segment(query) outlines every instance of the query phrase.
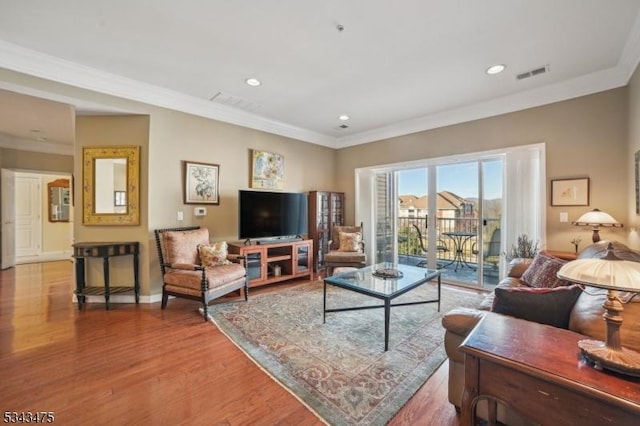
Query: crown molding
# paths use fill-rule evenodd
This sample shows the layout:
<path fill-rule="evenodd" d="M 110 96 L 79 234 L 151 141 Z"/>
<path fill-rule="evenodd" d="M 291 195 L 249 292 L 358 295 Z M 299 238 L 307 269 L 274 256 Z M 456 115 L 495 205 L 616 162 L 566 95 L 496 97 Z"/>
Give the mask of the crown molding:
<path fill-rule="evenodd" d="M 0 133 L 0 147 L 3 148 L 25 151 L 74 156 L 74 148 L 72 145 L 64 144 L 58 144 L 50 142 L 36 141 L 22 138 L 10 137 L 6 134 Z"/>
<path fill-rule="evenodd" d="M 337 138 L 269 119 L 244 111 L 138 81 L 126 78 L 31 50 L 0 40 L 0 67 L 76 87 L 187 113 L 337 149 L 386 139 L 436 128 L 490 117 L 557 102 L 616 88 L 626 85 L 640 62 L 640 13 L 625 44 L 618 63 L 615 67 L 551 85 L 409 120 L 371 130 Z"/>
<path fill-rule="evenodd" d="M 470 105 L 465 107 L 453 109 L 387 126 L 370 131 L 339 138 L 338 145 L 342 148 L 401 136 L 442 127 L 486 118 L 536 107 L 605 91 L 626 85 L 629 79 L 626 71 L 616 67 L 539 88 Z"/>
<path fill-rule="evenodd" d="M 4 41 L 0 39 L 0 67 L 64 84 L 105 94 L 192 114 L 262 131 L 334 148 L 336 144 L 336 138 L 266 118 L 240 110 L 146 83 L 123 77 L 35 51 Z"/>
<path fill-rule="evenodd" d="M 622 71 L 626 72 L 627 82 L 630 80 L 637 67 L 640 62 L 640 13 L 639 13 L 630 32 L 622 52 L 618 63 L 618 67 Z"/>

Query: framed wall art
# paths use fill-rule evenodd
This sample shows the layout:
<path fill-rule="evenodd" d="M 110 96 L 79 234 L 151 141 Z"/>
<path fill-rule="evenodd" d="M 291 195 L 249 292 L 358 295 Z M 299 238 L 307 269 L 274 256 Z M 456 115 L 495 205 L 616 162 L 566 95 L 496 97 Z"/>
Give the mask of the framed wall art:
<path fill-rule="evenodd" d="M 559 179 L 551 180 L 551 206 L 589 206 L 589 178 L 577 178 L 575 179 Z"/>
<path fill-rule="evenodd" d="M 262 189 L 283 189 L 284 179 L 284 160 L 281 155 L 258 150 L 252 150 L 251 179 L 251 187 Z"/>
<path fill-rule="evenodd" d="M 208 204 L 219 205 L 219 165 L 188 161 L 184 161 L 184 204 Z"/>

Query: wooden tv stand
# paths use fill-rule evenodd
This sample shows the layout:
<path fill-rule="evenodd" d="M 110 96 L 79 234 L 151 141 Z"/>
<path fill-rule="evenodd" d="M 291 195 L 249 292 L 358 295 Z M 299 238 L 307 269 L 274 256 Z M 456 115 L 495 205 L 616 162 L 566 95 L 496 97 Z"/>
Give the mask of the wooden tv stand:
<path fill-rule="evenodd" d="M 242 242 L 235 242 L 229 243 L 229 253 L 244 255 L 249 279 L 249 286 L 253 287 L 305 277 L 313 281 L 313 240 L 300 240 L 296 241 L 264 244 L 252 244 L 246 245 Z"/>

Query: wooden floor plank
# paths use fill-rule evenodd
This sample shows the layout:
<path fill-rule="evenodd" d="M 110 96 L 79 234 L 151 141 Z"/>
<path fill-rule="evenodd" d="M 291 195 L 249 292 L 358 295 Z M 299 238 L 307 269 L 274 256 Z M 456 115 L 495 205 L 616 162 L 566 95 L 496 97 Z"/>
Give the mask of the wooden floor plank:
<path fill-rule="evenodd" d="M 112 310 L 106 311 L 102 304 L 90 304 L 81 312 L 72 301 L 73 265 L 69 260 L 45 263 L 20 265 L 0 272 L 0 408 L 4 411 L 53 411 L 59 424 L 98 424 L 291 425 L 301 426 L 322 424 L 314 414 L 252 362 L 212 324 L 204 321 L 197 313 L 198 302 L 173 299 L 163 312 L 157 304 L 112 304 Z M 393 419 L 390 425 L 459 425 L 458 417 L 447 399 L 447 362 L 436 372 Z M 278 291 L 276 287 L 254 290 L 252 295 L 264 291 Z"/>

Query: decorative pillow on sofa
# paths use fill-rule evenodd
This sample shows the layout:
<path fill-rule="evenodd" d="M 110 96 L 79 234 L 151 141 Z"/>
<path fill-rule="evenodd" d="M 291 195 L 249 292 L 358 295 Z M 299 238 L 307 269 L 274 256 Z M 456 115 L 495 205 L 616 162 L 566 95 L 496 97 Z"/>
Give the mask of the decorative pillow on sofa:
<path fill-rule="evenodd" d="M 361 242 L 361 233 L 353 233 L 339 232 L 339 241 L 340 243 L 338 251 L 345 252 L 358 252 L 360 249 L 359 243 Z"/>
<path fill-rule="evenodd" d="M 570 285 L 570 282 L 557 278 L 557 271 L 568 261 L 548 255 L 543 252 L 538 252 L 530 265 L 522 275 L 521 280 L 530 287 L 539 288 L 551 288 Z"/>
<path fill-rule="evenodd" d="M 496 287 L 494 291 L 495 296 L 491 311 L 498 313 L 557 327 L 567 329 L 569 325 L 569 319 L 571 311 L 582 291 L 578 284 L 569 286 L 561 286 L 554 288 L 504 288 Z"/>
<path fill-rule="evenodd" d="M 198 245 L 198 250 L 201 264 L 205 267 L 212 267 L 220 265 L 232 264 L 227 258 L 228 254 L 228 244 L 224 241 L 215 243 L 209 245 L 203 244 Z"/>

